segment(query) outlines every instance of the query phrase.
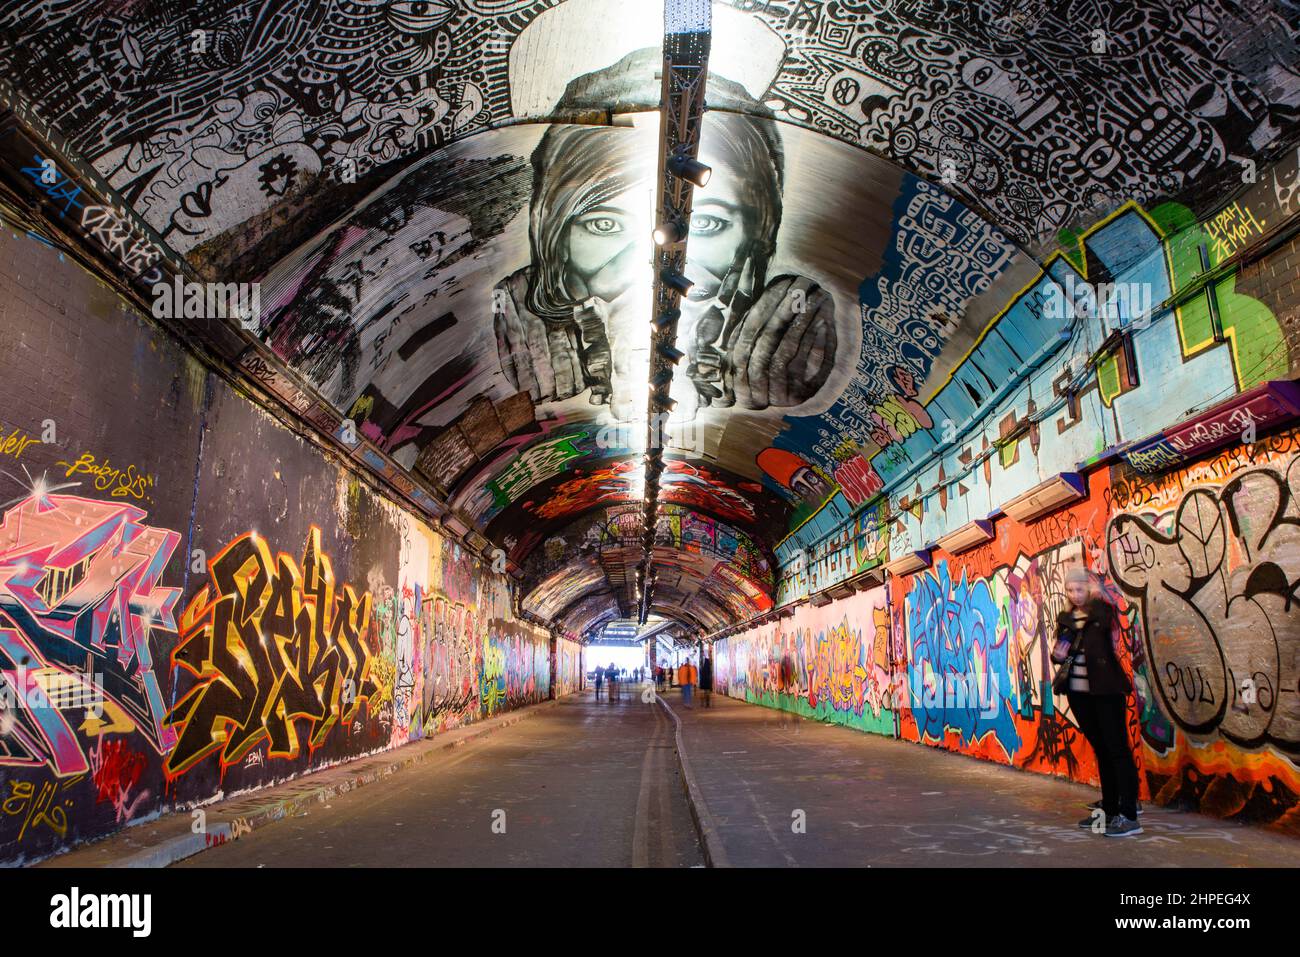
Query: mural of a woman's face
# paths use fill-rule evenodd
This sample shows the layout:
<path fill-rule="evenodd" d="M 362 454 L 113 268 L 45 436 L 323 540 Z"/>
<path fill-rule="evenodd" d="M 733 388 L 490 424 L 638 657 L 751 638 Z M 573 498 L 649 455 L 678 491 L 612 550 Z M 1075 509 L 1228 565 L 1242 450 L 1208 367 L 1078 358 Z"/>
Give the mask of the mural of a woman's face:
<path fill-rule="evenodd" d="M 634 185 L 570 219 L 567 229 L 566 271 L 570 292 L 583 299 L 594 296 L 611 303 L 627 290 L 649 258 L 653 225 L 652 208 L 655 169 L 647 159 L 655 155 L 658 133 L 651 127 L 613 138 L 598 133 L 591 137 L 592 147 L 609 153 L 607 167 L 636 177 Z M 702 145 L 701 159 L 715 171 L 707 185 L 694 191 L 687 276 L 696 284 L 687 298 L 693 303 L 714 299 L 742 247 L 753 239 L 754 212 L 744 204 L 741 193 L 745 171 L 736 169 L 723 151 L 710 150 L 707 138 Z"/>
<path fill-rule="evenodd" d="M 698 303 L 714 298 L 741 248 L 750 238 L 752 214 L 740 203 L 738 174 L 731 167 L 710 156 L 707 147 L 702 154 L 702 161 L 713 167 L 714 173 L 706 186 L 695 190 L 690 226 L 689 253 L 686 274 L 695 284 L 687 298 Z"/>
<path fill-rule="evenodd" d="M 660 142 L 657 125 L 647 122 L 624 127 L 555 126 L 547 130 L 532 153 L 533 185 L 529 224 L 531 262 L 499 286 L 512 305 L 495 322 L 502 367 L 513 386 L 532 390 L 535 400 L 568 400 L 586 391 L 591 405 L 606 405 L 615 418 L 639 414 L 650 342 L 644 331 L 651 306 L 654 210 Z M 814 280 L 795 274 L 768 277 L 781 220 L 783 154 L 779 132 L 769 119 L 721 111 L 702 126 L 699 157 L 714 173 L 693 195 L 685 273 L 694 285 L 683 301 L 676 337 L 688 361 L 671 393 L 676 405 L 674 420 L 692 420 L 701 404 L 757 410 L 797 406 L 821 388 L 835 358 L 834 300 Z"/>
<path fill-rule="evenodd" d="M 635 187 L 611 198 L 608 202 L 578 215 L 570 221 L 567 233 L 567 268 L 573 291 L 582 293 L 583 298 L 594 296 L 609 302 L 615 300 L 629 285 L 638 265 L 644 265 L 648 257 L 651 228 L 646 187 Z"/>

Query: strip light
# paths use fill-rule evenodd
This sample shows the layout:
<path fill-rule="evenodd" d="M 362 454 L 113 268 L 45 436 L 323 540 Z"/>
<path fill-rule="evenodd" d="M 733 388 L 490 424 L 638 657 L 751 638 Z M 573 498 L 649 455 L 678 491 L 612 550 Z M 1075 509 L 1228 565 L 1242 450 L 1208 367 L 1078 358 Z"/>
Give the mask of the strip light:
<path fill-rule="evenodd" d="M 661 91 L 658 178 L 655 217 L 654 281 L 647 418 L 642 550 L 643 556 L 636 575 L 639 624 L 648 622 L 656 581 L 653 552 L 664 447 L 669 438 L 662 430 L 662 423 L 677 405 L 670 395 L 675 366 L 686 354 L 675 346 L 681 299 L 694 285 L 684 272 L 694 186 L 706 184 L 712 171 L 697 159 L 711 36 L 711 5 L 694 0 L 665 0 L 662 86 Z"/>

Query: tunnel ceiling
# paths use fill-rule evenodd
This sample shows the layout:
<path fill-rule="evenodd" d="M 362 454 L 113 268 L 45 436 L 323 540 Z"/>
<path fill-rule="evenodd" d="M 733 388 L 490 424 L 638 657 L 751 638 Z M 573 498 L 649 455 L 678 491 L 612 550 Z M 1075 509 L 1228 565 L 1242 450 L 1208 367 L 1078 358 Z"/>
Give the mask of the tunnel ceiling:
<path fill-rule="evenodd" d="M 0 12 L 0 68 L 17 89 L 175 250 L 209 278 L 261 281 L 260 337 L 380 447 L 425 478 L 525 571 L 524 608 L 583 632 L 628 614 L 637 545 L 650 311 L 650 209 L 656 159 L 661 6 L 640 0 L 192 0 L 186 2 L 7 2 Z M 757 5 L 716 3 L 701 156 L 716 174 L 695 196 L 687 271 L 696 284 L 678 330 L 682 350 L 657 534 L 654 612 L 706 631 L 772 607 L 775 542 L 835 492 L 857 507 L 939 441 L 937 422 L 966 420 L 1058 330 L 1033 309 L 1005 307 L 1041 270 L 1045 254 L 1124 205 L 1179 201 L 1197 213 L 1240 179 L 1240 162 L 1294 145 L 1300 104 L 1300 8 L 1293 3 L 870 3 L 805 0 Z"/>

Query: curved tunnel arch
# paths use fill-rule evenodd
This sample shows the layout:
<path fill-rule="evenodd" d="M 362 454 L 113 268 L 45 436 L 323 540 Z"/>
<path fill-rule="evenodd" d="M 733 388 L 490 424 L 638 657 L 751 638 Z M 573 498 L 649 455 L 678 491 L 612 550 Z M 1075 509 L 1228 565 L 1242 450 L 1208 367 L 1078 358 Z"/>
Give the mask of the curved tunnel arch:
<path fill-rule="evenodd" d="M 1071 395 L 1069 380 L 1047 379 L 1037 364 L 1067 332 L 1090 354 L 1103 344 L 1043 311 L 1055 288 L 1129 274 L 1196 225 L 1248 154 L 1264 168 L 1297 142 L 1300 55 L 1284 39 L 1300 30 L 1293 4 L 1258 9 L 1248 42 L 1231 39 L 1246 13 L 1219 2 L 1186 19 L 1171 5 L 1051 3 L 1029 12 L 925 2 L 894 5 L 867 18 L 851 4 L 779 14 L 716 3 L 712 98 L 701 146 L 719 172 L 714 195 L 702 192 L 691 258 L 710 294 L 688 328 L 687 366 L 674 382 L 683 444 L 671 453 L 662 499 L 744 530 L 773 572 L 825 531 L 879 507 L 896 549 L 926 545 L 937 526 L 978 518 L 998 505 L 987 463 L 1013 458 L 1024 419 L 1000 406 L 1010 388 L 1031 384 L 1041 410 Z M 637 498 L 637 430 L 617 435 L 639 356 L 647 345 L 648 296 L 637 297 L 637 253 L 616 276 L 603 275 L 611 193 L 640 188 L 652 159 L 658 84 L 620 16 L 652 5 L 525 0 L 495 5 L 496 17 L 437 3 L 416 23 L 384 7 L 236 3 L 197 9 L 216 41 L 198 62 L 181 62 L 158 40 L 179 21 L 104 13 L 0 14 L 0 67 L 79 152 L 172 247 L 208 273 L 263 282 L 262 339 L 382 449 L 441 492 L 471 527 L 511 554 L 529 594 L 544 584 L 527 573 L 534 551 L 596 510 Z M 1279 373 L 1275 358 L 1241 351 L 1235 338 L 1223 349 L 1181 348 L 1170 390 L 1201 380 L 1245 390 Z M 1174 260 L 1145 272 L 1161 300 L 1187 284 L 1190 271 Z M 1120 369 L 1098 391 L 1107 415 L 1138 406 Z M 571 71 L 523 62 L 524 50 L 567 48 Z M 557 168 L 601 188 L 567 195 L 546 177 Z M 370 39 L 322 70 L 340 38 L 363 27 Z M 806 324 L 780 312 L 796 293 L 815 305 Z M 778 317 L 767 340 L 744 329 L 762 309 Z M 749 603 L 780 599 L 772 584 Z"/>

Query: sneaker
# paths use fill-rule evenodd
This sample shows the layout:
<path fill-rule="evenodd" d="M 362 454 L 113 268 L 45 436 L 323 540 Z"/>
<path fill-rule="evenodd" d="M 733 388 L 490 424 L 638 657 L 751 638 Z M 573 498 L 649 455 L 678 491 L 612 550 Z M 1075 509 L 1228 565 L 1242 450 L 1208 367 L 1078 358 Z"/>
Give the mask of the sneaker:
<path fill-rule="evenodd" d="M 1138 821 L 1129 819 L 1123 815 L 1116 815 L 1107 825 L 1105 833 L 1107 837 L 1126 837 L 1143 833 L 1143 828 Z"/>
<path fill-rule="evenodd" d="M 1086 830 L 1093 830 L 1095 824 L 1099 819 L 1091 816 L 1078 822 L 1078 828 Z"/>
<path fill-rule="evenodd" d="M 1087 808 L 1091 810 L 1100 810 L 1103 806 L 1102 802 L 1100 799 L 1086 805 Z M 1136 812 L 1139 817 L 1143 815 L 1144 809 L 1142 803 L 1138 801 Z"/>

